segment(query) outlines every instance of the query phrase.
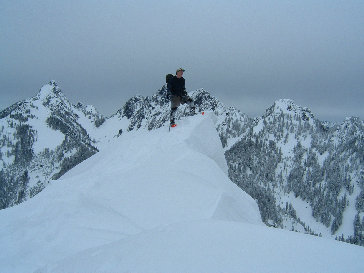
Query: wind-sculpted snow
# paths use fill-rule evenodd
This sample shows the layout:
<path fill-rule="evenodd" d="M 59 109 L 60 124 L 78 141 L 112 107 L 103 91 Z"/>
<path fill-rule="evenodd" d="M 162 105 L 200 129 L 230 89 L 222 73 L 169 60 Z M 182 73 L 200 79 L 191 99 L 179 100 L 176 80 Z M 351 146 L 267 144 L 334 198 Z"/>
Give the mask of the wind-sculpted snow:
<path fill-rule="evenodd" d="M 172 224 L 207 220 L 216 221 L 234 221 L 263 226 L 256 202 L 228 179 L 226 173 L 227 169 L 220 140 L 215 129 L 213 114 L 209 113 L 204 116 L 196 116 L 181 120 L 178 126 L 169 133 L 167 127 L 152 131 L 131 132 L 115 139 L 101 151 L 75 167 L 50 185 L 35 197 L 17 206 L 0 211 L 0 243 L 5 251 L 0 252 L 0 266 L 4 272 L 31 272 L 43 266 L 92 247 L 96 247 L 122 239 L 132 238 L 153 229 L 162 229 Z M 77 268 L 76 272 L 85 271 Z"/>
<path fill-rule="evenodd" d="M 76 254 L 39 270 L 35 273 L 93 272 L 134 272 L 152 273 L 157 272 L 181 272 L 198 273 L 202 272 L 217 273 L 223 272 L 236 273 L 249 273 L 253 272 L 266 273 L 276 272 L 283 273 L 297 273 L 318 272 L 322 273 L 343 272 L 347 273 L 362 272 L 364 268 L 363 256 L 364 250 L 360 247 L 288 231 L 237 222 L 227 221 L 199 220 L 200 221 L 183 222 L 170 225 L 151 230 L 98 247 L 92 248 Z"/>

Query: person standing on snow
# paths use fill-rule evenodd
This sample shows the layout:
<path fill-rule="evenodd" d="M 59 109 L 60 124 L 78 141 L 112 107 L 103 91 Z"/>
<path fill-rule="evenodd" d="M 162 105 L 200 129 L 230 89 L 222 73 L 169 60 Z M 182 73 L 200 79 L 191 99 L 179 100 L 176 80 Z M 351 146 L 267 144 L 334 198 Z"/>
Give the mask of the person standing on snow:
<path fill-rule="evenodd" d="M 168 93 L 170 94 L 171 106 L 170 123 L 171 127 L 175 127 L 176 126 L 175 121 L 175 115 L 177 108 L 181 105 L 179 104 L 183 104 L 187 103 L 189 105 L 190 109 L 190 114 L 193 115 L 195 114 L 195 108 L 193 100 L 188 96 L 185 87 L 185 80 L 183 77 L 183 72 L 186 71 L 182 68 L 178 68 L 176 71 L 176 75 L 174 76 L 168 81 L 167 86 Z"/>

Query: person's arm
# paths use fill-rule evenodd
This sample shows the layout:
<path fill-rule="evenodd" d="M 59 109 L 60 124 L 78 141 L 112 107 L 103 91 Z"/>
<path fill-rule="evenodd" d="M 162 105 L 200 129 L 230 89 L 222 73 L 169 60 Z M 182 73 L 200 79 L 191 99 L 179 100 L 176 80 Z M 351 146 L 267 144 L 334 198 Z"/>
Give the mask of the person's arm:
<path fill-rule="evenodd" d="M 174 87 L 173 86 L 173 77 L 172 79 L 168 81 L 167 86 L 167 92 L 169 96 L 172 95 Z"/>
<path fill-rule="evenodd" d="M 183 96 L 187 96 L 187 92 L 185 86 L 185 79 L 183 79 L 183 94 L 182 92 Z"/>

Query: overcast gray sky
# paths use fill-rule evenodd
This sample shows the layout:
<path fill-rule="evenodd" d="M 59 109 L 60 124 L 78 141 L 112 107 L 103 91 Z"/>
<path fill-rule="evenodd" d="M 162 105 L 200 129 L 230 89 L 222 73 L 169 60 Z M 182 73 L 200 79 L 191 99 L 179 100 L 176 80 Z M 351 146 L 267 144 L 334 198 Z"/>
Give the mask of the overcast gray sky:
<path fill-rule="evenodd" d="M 120 108 L 127 99 L 136 94 L 151 95 L 164 84 L 166 74 L 174 71 L 180 66 L 185 68 L 186 87 L 188 91 L 205 88 L 228 106 L 232 105 L 253 117 L 261 115 L 278 98 L 290 98 L 300 105 L 309 107 L 320 120 L 342 121 L 346 116 L 358 116 L 364 120 L 364 1 L 309 0 L 301 1 L 190 1 L 186 0 L 132 1 L 80 1 L 0 0 L 0 110 L 15 102 L 35 95 L 41 86 L 52 79 L 57 81 L 65 94 L 71 101 L 92 104 L 103 114 L 110 115 Z"/>

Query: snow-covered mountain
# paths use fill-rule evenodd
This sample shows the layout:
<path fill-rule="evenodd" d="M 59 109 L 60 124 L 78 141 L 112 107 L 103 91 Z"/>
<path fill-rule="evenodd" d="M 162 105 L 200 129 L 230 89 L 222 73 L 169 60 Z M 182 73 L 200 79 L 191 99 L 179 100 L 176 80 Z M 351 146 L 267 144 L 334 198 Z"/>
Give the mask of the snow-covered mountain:
<path fill-rule="evenodd" d="M 14 205 L 34 196 L 46 186 L 50 179 L 57 179 L 80 162 L 96 153 L 97 149 L 87 133 L 100 125 L 103 118 L 92 107 L 79 104 L 75 106 L 71 104 L 54 81 L 42 87 L 37 95 L 27 100 L 16 103 L 0 112 L 0 209 Z"/>
<path fill-rule="evenodd" d="M 319 121 L 309 109 L 297 105 L 291 100 L 277 100 L 261 117 L 253 119 L 232 107 L 227 107 L 205 90 L 199 89 L 189 93 L 196 103 L 198 111 L 212 111 L 216 117 L 215 126 L 223 146 L 231 180 L 258 201 L 259 209 L 264 223 L 271 226 L 345 240 L 363 246 L 364 218 L 364 150 L 363 139 L 364 131 L 363 122 L 357 118 L 348 118 L 341 125 Z M 169 118 L 169 103 L 165 85 L 152 96 L 136 96 L 130 99 L 112 117 L 104 118 L 91 106 L 73 105 L 65 98 L 55 83 L 51 82 L 34 98 L 14 105 L 1 112 L 1 135 L 2 141 L 0 162 L 3 167 L 0 178 L 4 181 L 0 189 L 3 208 L 19 203 L 43 189 L 51 178 L 55 179 L 86 158 L 107 146 L 116 139 L 132 132 L 157 129 L 165 125 Z M 18 133 L 10 127 L 16 124 L 20 128 L 20 122 L 31 111 L 31 120 L 38 120 L 38 127 L 28 122 L 31 132 L 37 135 L 37 141 L 30 137 L 17 137 L 25 133 Z M 35 148 L 21 150 L 31 159 L 14 164 L 15 147 L 28 147 L 30 142 Z M 178 110 L 178 117 L 188 116 L 188 110 L 182 105 Z M 73 142 L 65 146 L 67 150 L 61 145 L 63 138 Z M 65 121 L 66 126 L 58 126 L 57 120 Z M 36 165 L 40 158 L 48 163 Z M 56 101 L 51 108 L 47 101 Z M 43 156 L 51 151 L 52 157 Z M 72 132 L 77 132 L 77 137 L 72 137 Z M 32 103 L 41 106 L 30 107 Z M 53 125 L 49 121 L 55 121 Z"/>
<path fill-rule="evenodd" d="M 228 169 L 220 139 L 216 129 L 219 119 L 212 111 L 202 115 L 182 118 L 176 128 L 169 133 L 166 126 L 153 130 L 141 129 L 123 134 L 104 143 L 100 152 L 84 161 L 50 184 L 40 193 L 26 202 L 0 211 L 0 243 L 4 251 L 0 251 L 0 267 L 2 272 L 35 272 L 40 273 L 55 272 L 361 272 L 364 267 L 363 256 L 364 248 L 332 240 L 268 227 L 263 224 L 256 201 L 228 179 Z"/>
<path fill-rule="evenodd" d="M 262 117 L 255 119 L 248 133 L 243 135 L 239 141 L 225 153 L 229 168 L 230 178 L 238 185 L 258 201 L 263 220 L 267 224 L 293 230 L 301 231 L 323 236 L 334 237 L 354 243 L 363 245 L 364 219 L 364 123 L 356 118 L 348 118 L 340 125 L 328 125 L 316 119 L 309 109 L 298 106 L 291 100 L 278 100 L 270 107 Z"/>

